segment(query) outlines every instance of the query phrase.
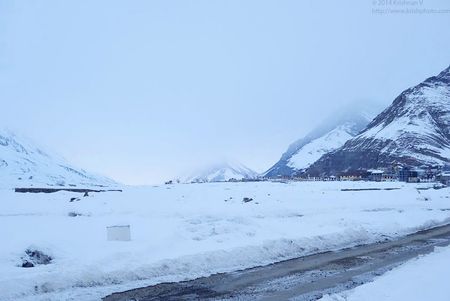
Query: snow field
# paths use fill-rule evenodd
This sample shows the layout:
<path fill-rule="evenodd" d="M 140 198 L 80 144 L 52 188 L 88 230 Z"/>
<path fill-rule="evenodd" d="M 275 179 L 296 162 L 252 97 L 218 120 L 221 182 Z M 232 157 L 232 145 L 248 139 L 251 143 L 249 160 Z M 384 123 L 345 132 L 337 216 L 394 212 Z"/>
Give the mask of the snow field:
<path fill-rule="evenodd" d="M 338 249 L 363 243 L 368 243 L 402 235 L 450 221 L 450 202 L 448 189 L 417 191 L 419 184 L 358 182 L 296 182 L 288 183 L 250 182 L 246 183 L 221 183 L 168 185 L 156 187 L 125 188 L 123 193 L 113 192 L 93 194 L 79 201 L 69 202 L 71 197 L 80 197 L 80 194 L 65 192 L 50 194 L 17 194 L 10 190 L 0 190 L 0 235 L 5 239 L 0 249 L 0 300 L 97 300 L 108 293 L 161 282 L 190 279 L 215 273 L 247 268 L 326 250 Z M 21 257 L 29 246 L 36 247 L 55 258 L 51 264 L 28 268 L 18 267 Z M 131 228 L 131 242 L 106 241 L 106 226 L 129 224 Z M 357 191 L 341 191 L 342 188 L 375 188 L 401 188 L 397 190 Z M 252 202 L 244 203 L 243 197 L 253 198 Z M 68 216 L 71 211 L 81 216 Z"/>

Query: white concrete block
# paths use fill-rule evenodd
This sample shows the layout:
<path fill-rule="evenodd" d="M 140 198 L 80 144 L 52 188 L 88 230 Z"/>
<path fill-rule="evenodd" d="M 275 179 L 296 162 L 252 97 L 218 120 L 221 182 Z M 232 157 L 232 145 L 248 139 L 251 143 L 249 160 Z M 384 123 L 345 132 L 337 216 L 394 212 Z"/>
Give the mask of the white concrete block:
<path fill-rule="evenodd" d="M 117 225 L 115 226 L 111 226 L 107 227 L 107 240 L 110 241 L 129 241 L 131 240 L 130 229 L 130 225 Z"/>

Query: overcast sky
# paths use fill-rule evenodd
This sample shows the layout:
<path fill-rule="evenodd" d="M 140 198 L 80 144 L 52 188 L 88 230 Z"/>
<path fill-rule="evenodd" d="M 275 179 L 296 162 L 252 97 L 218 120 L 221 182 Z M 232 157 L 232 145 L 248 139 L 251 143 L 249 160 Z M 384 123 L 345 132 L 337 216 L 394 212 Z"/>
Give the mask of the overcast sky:
<path fill-rule="evenodd" d="M 12 1 L 0 0 L 0 96 L 1 124 L 28 136 L 80 167 L 104 174 L 127 184 L 149 184 L 175 177 L 193 168 L 225 157 L 239 161 L 261 173 L 277 161 L 289 144 L 309 131 L 329 114 L 349 103 L 375 101 L 387 106 L 403 90 L 440 71 L 450 65 L 450 13 L 397 13 L 377 14 L 372 11 L 379 4 L 373 0 L 337 1 L 230 1 L 165 1 Z M 407 8 L 449 9 L 449 0 L 424 0 L 423 4 L 410 4 Z"/>

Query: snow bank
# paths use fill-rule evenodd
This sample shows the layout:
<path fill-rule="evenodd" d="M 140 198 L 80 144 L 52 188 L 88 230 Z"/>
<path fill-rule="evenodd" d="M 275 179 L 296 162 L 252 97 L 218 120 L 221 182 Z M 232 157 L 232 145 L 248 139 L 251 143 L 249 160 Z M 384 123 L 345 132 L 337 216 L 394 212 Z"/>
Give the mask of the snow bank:
<path fill-rule="evenodd" d="M 448 268 L 450 265 L 450 246 L 443 248 L 436 248 L 435 252 L 425 256 L 409 261 L 401 266 L 377 278 L 373 282 L 365 284 L 345 293 L 324 296 L 321 301 L 357 301 L 361 300 L 370 301 L 396 301 L 400 300 L 415 301 L 431 300 L 436 301 L 448 301 L 450 298 L 450 289 L 448 286 L 448 280 L 450 277 L 450 271 Z"/>
<path fill-rule="evenodd" d="M 161 282 L 190 279 L 211 274 L 267 264 L 324 250 L 336 249 L 402 235 L 447 222 L 450 217 L 450 202 L 447 189 L 418 191 L 416 184 L 347 182 L 281 183 L 258 182 L 254 183 L 224 183 L 173 185 L 124 189 L 124 193 L 112 192 L 93 194 L 84 198 L 75 193 L 61 192 L 50 194 L 16 194 L 9 190 L 0 190 L 0 236 L 8 239 L 0 248 L 0 300 L 97 300 L 108 293 Z M 53 263 L 26 269 L 18 266 L 22 255 L 30 245 L 52 256 Z M 131 225 L 131 242 L 106 241 L 106 227 L 119 224 Z M 342 188 L 368 188 L 372 187 L 389 188 L 396 187 L 400 190 L 341 191 Z M 251 202 L 243 203 L 243 197 L 253 198 Z M 69 202 L 75 196 L 80 197 L 80 201 Z"/>

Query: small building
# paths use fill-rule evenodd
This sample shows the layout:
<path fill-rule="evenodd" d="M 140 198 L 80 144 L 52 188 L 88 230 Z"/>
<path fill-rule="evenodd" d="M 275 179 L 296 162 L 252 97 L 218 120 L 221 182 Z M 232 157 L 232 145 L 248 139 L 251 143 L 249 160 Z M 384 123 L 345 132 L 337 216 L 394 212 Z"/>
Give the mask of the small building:
<path fill-rule="evenodd" d="M 360 181 L 366 179 L 368 174 L 366 171 L 355 170 L 357 171 L 350 171 L 344 172 L 339 174 L 339 180 L 342 181 Z"/>
<path fill-rule="evenodd" d="M 416 183 L 420 182 L 419 180 L 419 176 L 418 171 L 411 169 L 407 167 L 402 168 L 404 169 L 399 170 L 398 177 L 399 181 L 401 181 L 411 183 Z"/>
<path fill-rule="evenodd" d="M 448 186 L 450 185 L 450 171 L 445 171 L 441 173 L 437 178 L 439 181 L 441 183 Z"/>
<path fill-rule="evenodd" d="M 396 174 L 392 173 L 384 173 L 382 176 L 382 181 L 387 182 L 396 181 L 398 178 Z"/>
<path fill-rule="evenodd" d="M 340 175 L 339 176 L 339 180 L 342 181 L 352 181 L 361 180 L 361 177 L 357 175 L 349 174 L 342 174 Z"/>
<path fill-rule="evenodd" d="M 425 171 L 424 173 L 420 174 L 419 173 L 420 182 L 435 182 L 436 180 L 436 174 L 430 171 Z"/>
<path fill-rule="evenodd" d="M 300 181 L 322 181 L 322 178 L 318 176 L 314 176 L 306 175 L 307 176 L 303 176 L 296 178 Z"/>
<path fill-rule="evenodd" d="M 333 175 L 329 176 L 325 176 L 323 179 L 323 181 L 336 181 L 337 179 L 337 177 Z"/>
<path fill-rule="evenodd" d="M 384 172 L 381 170 L 368 170 L 368 179 L 371 181 L 381 182 Z"/>

